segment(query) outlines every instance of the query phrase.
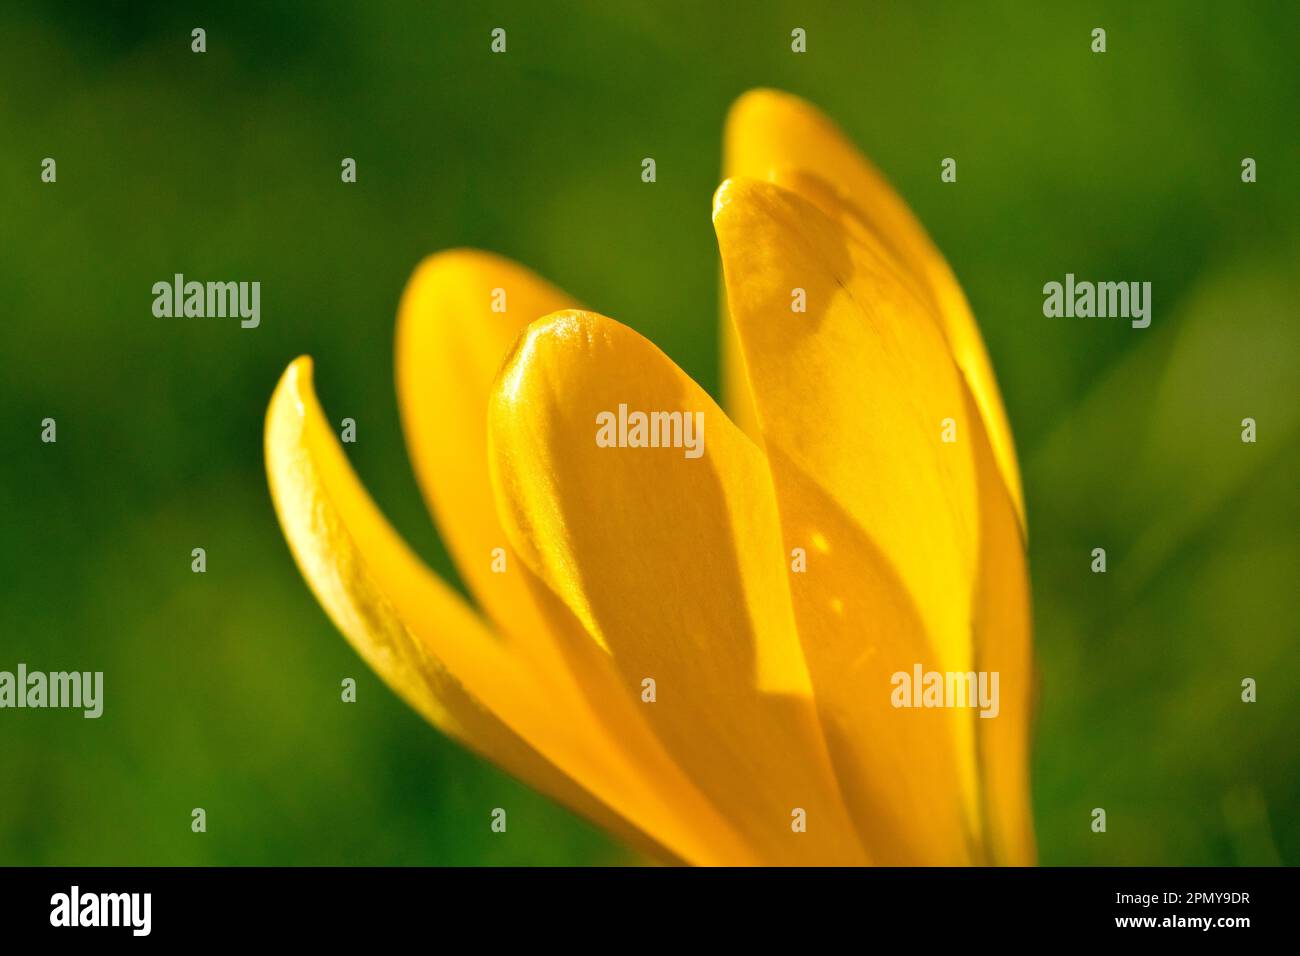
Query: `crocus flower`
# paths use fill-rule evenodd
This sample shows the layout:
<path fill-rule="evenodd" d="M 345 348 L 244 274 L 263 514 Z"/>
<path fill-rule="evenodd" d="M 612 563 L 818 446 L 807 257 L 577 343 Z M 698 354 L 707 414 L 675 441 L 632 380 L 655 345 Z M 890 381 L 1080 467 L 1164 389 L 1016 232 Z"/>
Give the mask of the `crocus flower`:
<path fill-rule="evenodd" d="M 979 331 L 952 272 L 902 200 L 831 122 L 798 98 L 762 89 L 742 96 L 726 121 L 725 176 L 712 205 L 725 279 L 725 411 L 663 353 L 632 329 L 590 311 L 521 266 L 486 253 L 460 250 L 433 255 L 417 268 L 400 303 L 395 366 L 403 427 L 421 487 L 475 606 L 429 571 L 385 519 L 356 477 L 314 393 L 309 357 L 288 366 L 267 411 L 265 446 L 272 498 L 297 563 L 328 615 L 373 669 L 438 729 L 659 860 L 700 864 L 1031 864 L 1035 857 L 1026 767 L 1032 665 L 1023 504 L 1011 434 Z M 998 674 L 996 708 L 898 694 L 900 675 Z M 700 421 L 697 455 L 680 430 Z M 637 440 L 637 411 L 654 423 Z"/>

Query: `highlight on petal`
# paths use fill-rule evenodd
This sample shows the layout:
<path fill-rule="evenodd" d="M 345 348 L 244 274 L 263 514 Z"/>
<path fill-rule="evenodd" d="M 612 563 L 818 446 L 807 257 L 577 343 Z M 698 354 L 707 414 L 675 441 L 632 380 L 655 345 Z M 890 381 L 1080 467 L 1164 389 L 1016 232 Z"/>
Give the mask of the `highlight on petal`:
<path fill-rule="evenodd" d="M 518 554 L 586 631 L 586 640 L 607 652 L 629 695 L 638 694 L 647 679 L 655 681 L 655 700 L 641 710 L 673 758 L 768 863 L 860 863 L 866 861 L 829 764 L 794 623 L 775 499 L 764 456 L 695 383 L 649 342 L 617 321 L 571 310 L 530 325 L 504 368 L 489 405 L 489 455 L 502 521 Z"/>
<path fill-rule="evenodd" d="M 948 264 L 915 216 L 886 180 L 828 117 L 799 97 L 768 89 L 757 89 L 740 96 L 729 113 L 724 134 L 724 178 L 750 178 L 778 183 L 817 205 L 834 219 L 844 209 L 877 236 L 883 248 L 915 279 L 928 309 L 937 315 L 941 329 L 975 399 L 1000 472 L 1008 488 L 1023 530 L 1025 518 L 1021 480 L 1011 431 L 989 357 L 970 307 Z M 727 380 L 728 400 L 742 406 L 740 373 L 732 371 Z M 735 345 L 725 339 L 733 333 L 724 325 L 723 353 L 729 370 L 735 369 Z"/>
<path fill-rule="evenodd" d="M 277 514 L 300 569 L 325 610 L 363 658 L 403 699 L 441 729 L 532 786 L 660 858 L 704 862 L 735 861 L 738 855 L 725 828 L 704 813 L 695 821 L 644 780 L 639 767 L 629 766 L 619 753 L 604 751 L 586 729 L 595 719 L 581 698 L 552 694 L 506 648 L 463 601 L 420 562 L 383 517 L 358 480 L 326 420 L 312 388 L 310 359 L 292 362 L 277 387 L 267 412 L 265 446 L 269 482 Z"/>
<path fill-rule="evenodd" d="M 833 557 L 832 573 L 796 587 L 796 610 L 810 663 L 809 639 L 825 644 L 828 662 L 813 674 L 819 703 L 835 700 L 852 714 L 853 654 L 892 651 L 876 664 L 882 674 L 910 670 L 914 664 L 941 671 L 969 672 L 974 664 L 970 620 L 979 555 L 980 503 L 964 384 L 941 331 L 884 249 L 862 230 L 851 231 L 796 194 L 766 182 L 730 179 L 718 190 L 714 213 L 733 324 L 743 350 L 761 431 L 781 507 L 787 546 L 817 547 Z M 935 744 L 954 754 L 962 826 L 950 820 L 945 829 L 980 833 L 980 809 L 971 711 L 945 710 L 952 740 Z M 856 574 L 889 611 L 877 622 L 874 607 L 854 593 Z M 853 617 L 828 616 L 816 604 L 833 599 L 858 609 Z M 866 772 L 845 755 L 840 778 L 857 776 L 864 791 Z M 791 311 L 793 288 L 806 291 L 807 312 Z M 920 721 L 917 711 L 901 711 L 889 725 Z M 897 580 L 903 596 L 886 602 L 889 580 Z M 936 761 L 927 772 L 942 774 Z"/>

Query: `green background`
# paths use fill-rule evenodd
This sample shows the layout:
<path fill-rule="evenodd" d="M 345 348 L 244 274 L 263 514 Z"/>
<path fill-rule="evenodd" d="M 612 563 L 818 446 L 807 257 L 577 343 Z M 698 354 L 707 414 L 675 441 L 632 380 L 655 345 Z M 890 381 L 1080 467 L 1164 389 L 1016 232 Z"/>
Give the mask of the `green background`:
<path fill-rule="evenodd" d="M 651 338 L 716 395 L 717 251 L 709 217 L 726 106 L 746 88 L 768 84 L 805 95 L 833 115 L 898 186 L 948 256 L 980 319 L 1013 423 L 1027 486 L 1040 680 L 1033 795 L 1044 864 L 1300 863 L 1297 475 L 1297 264 L 1300 260 L 1300 64 L 1295 3 L 994 3 L 305 3 L 8 3 L 0 13 L 0 435 L 0 668 L 104 670 L 107 710 L 97 722 L 70 711 L 0 711 L 0 864 L 512 864 L 629 862 L 634 858 L 596 831 L 445 740 L 385 690 L 335 631 L 298 574 L 270 507 L 261 455 L 263 409 L 285 364 L 309 352 L 328 414 L 359 421 L 353 463 L 392 520 L 437 569 L 454 576 L 413 480 L 400 435 L 391 369 L 395 306 L 408 274 L 427 252 L 468 244 L 511 255 Z M 262 324 L 153 318 L 151 284 L 174 275 L 262 282 Z M 1153 282 L 1153 324 L 1043 318 L 1041 286 L 1064 277 Z M 509 807 L 509 835 L 489 833 L 489 810 Z M 508 29 L 508 54 L 489 54 L 489 30 Z M 1109 573 L 1089 573 L 1090 549 L 1107 547 Z M 341 157 L 357 158 L 359 182 L 340 184 Z M 190 833 L 190 808 L 207 808 L 208 833 Z M 958 158 L 958 183 L 939 182 L 943 156 Z M 808 30 L 808 54 L 789 52 L 792 27 Z M 358 703 L 338 702 L 344 676 L 358 679 Z M 58 419 L 57 445 L 38 440 L 43 417 Z M 1258 419 L 1258 444 L 1238 440 L 1244 416 Z M 1259 703 L 1240 702 L 1242 677 L 1259 681 Z M 1105 55 L 1089 52 L 1092 27 L 1109 30 Z M 643 156 L 657 158 L 658 183 L 639 181 Z M 208 53 L 190 53 L 192 27 L 207 29 Z M 194 546 L 207 548 L 208 574 L 189 571 Z M 1242 157 L 1258 160 L 1258 183 L 1240 182 Z M 1092 834 L 1089 812 L 1108 810 L 1109 833 Z M 45 156 L 57 158 L 58 183 L 39 182 Z"/>

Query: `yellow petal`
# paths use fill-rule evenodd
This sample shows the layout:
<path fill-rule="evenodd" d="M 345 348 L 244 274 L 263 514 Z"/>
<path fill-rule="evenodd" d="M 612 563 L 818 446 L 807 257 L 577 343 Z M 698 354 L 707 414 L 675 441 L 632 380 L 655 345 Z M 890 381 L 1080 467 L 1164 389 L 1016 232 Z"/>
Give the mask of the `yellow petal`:
<path fill-rule="evenodd" d="M 893 704 L 893 676 L 901 670 L 911 679 L 916 662 L 935 670 L 937 657 L 915 606 L 892 565 L 873 542 L 828 494 L 784 454 L 773 450 L 771 460 L 787 551 L 802 548 L 806 569 L 790 576 L 797 623 L 827 744 L 844 795 L 870 858 L 879 865 L 965 865 L 983 860 L 980 836 L 974 831 L 976 811 L 963 798 L 963 770 L 969 771 L 970 756 L 958 754 L 959 723 L 970 724 L 970 714 L 940 709 L 896 708 Z"/>
<path fill-rule="evenodd" d="M 577 697 L 557 697 L 535 679 L 454 592 L 428 571 L 386 521 L 355 476 L 311 388 L 311 360 L 301 357 L 287 368 L 267 410 L 265 452 L 272 496 L 281 524 L 301 571 L 330 617 L 366 661 L 406 701 L 438 727 L 538 789 L 634 843 L 664 857 L 709 862 L 734 859 L 725 837 L 701 832 L 656 794 L 643 789 L 636 768 L 627 766 L 618 753 L 606 753 L 585 730 L 594 718 Z"/>
<path fill-rule="evenodd" d="M 432 255 L 422 262 L 409 281 L 400 304 L 396 348 L 396 373 L 404 433 L 420 485 L 443 538 L 467 586 L 507 640 L 535 655 L 540 667 L 554 662 L 554 653 L 537 645 L 546 641 L 547 632 L 519 575 L 511 573 L 512 555 L 496 514 L 487 468 L 486 409 L 491 387 L 512 344 L 529 322 L 560 309 L 577 305 L 570 297 L 520 265 L 495 255 L 465 248 Z M 492 571 L 493 551 L 505 548 L 505 573 Z"/>
<path fill-rule="evenodd" d="M 967 672 L 973 667 L 970 620 L 978 557 L 979 501 L 973 459 L 973 438 L 962 381 L 943 336 L 888 255 L 864 230 L 851 231 L 799 196 L 768 183 L 733 179 L 718 189 L 714 213 L 731 313 L 744 354 L 758 417 L 782 508 L 787 547 L 804 546 L 813 562 L 816 548 L 832 555 L 831 572 L 796 586 L 801 631 L 811 663 L 810 639 L 825 644 L 829 662 L 813 674 L 819 701 L 850 700 L 860 688 L 836 661 L 876 649 L 878 674 L 910 670 L 918 662 L 927 670 Z M 966 831 L 980 832 L 973 726 L 967 712 L 948 712 Z M 846 613 L 827 616 L 814 605 L 820 600 L 842 602 Z M 806 292 L 807 312 L 791 311 L 794 289 Z M 915 710 L 899 710 L 894 722 L 926 720 Z M 928 639 L 929 657 L 912 658 L 921 635 Z M 903 596 L 890 601 L 886 582 L 901 584 Z M 852 775 L 851 758 L 837 764 L 842 779 Z M 865 591 L 853 593 L 855 574 L 866 575 Z M 890 609 L 878 625 L 872 600 Z M 958 440 L 943 441 L 946 425 Z M 816 630 L 843 623 L 829 635 Z"/>
<path fill-rule="evenodd" d="M 566 312 L 531 325 L 504 368 L 489 407 L 490 462 L 503 523 L 520 557 L 558 596 L 612 661 L 630 698 L 641 694 L 646 678 L 655 681 L 657 700 L 639 706 L 668 750 L 767 863 L 850 863 L 864 860 L 829 767 L 794 626 L 775 502 L 763 456 L 696 384 L 642 336 L 613 321 L 590 313 Z M 617 441 L 619 408 L 634 430 L 633 412 L 678 413 L 675 447 L 601 447 L 596 438 L 603 423 Z M 796 809 L 806 812 L 807 832 L 795 832 Z"/>
<path fill-rule="evenodd" d="M 713 813 L 651 734 L 602 655 L 565 650 L 563 630 L 570 622 L 542 611 L 538 605 L 554 605 L 553 597 L 520 565 L 498 519 L 487 466 L 486 409 L 493 382 L 520 331 L 536 318 L 575 304 L 570 297 L 517 263 L 486 252 L 464 249 L 430 255 L 416 270 L 406 287 L 399 310 L 396 357 L 398 388 L 404 430 L 422 491 L 461 575 L 509 648 L 516 653 L 548 696 L 588 710 L 581 723 L 592 745 L 629 768 L 635 787 L 655 791 L 699 832 L 715 831 L 710 849 L 716 862 L 740 862 L 746 852 L 724 821 L 708 822 Z M 504 570 L 493 570 L 493 551 L 503 550 Z"/>
<path fill-rule="evenodd" d="M 912 212 L 881 174 L 824 114 L 799 97 L 760 88 L 747 93 L 734 104 L 727 120 L 724 141 L 724 177 L 764 179 L 788 187 L 813 203 L 822 204 L 823 191 L 813 184 L 819 181 L 829 187 L 839 201 L 883 240 L 884 247 L 914 276 L 929 306 L 937 313 L 942 330 L 974 396 L 1002 476 L 1007 485 L 1022 528 L 1025 520 L 1020 475 L 1011 432 L 989 357 L 967 300 L 947 263 Z M 728 378 L 728 400 L 743 404 L 741 375 Z M 724 343 L 723 356 L 730 355 L 733 347 Z M 724 323 L 723 336 L 732 334 Z"/>
<path fill-rule="evenodd" d="M 726 299 L 725 284 L 720 275 L 720 285 L 722 289 L 720 297 L 720 375 L 724 409 L 735 424 L 750 437 L 761 444 L 761 435 L 747 371 L 744 364 L 744 356 L 729 316 L 729 309 Z"/>
<path fill-rule="evenodd" d="M 977 474 L 981 490 L 980 565 L 972 624 L 977 670 L 999 673 L 999 714 L 994 718 L 976 718 L 986 841 L 991 862 L 1002 865 L 1033 866 L 1036 856 L 1029 774 L 1030 725 L 1035 680 L 1032 649 L 1031 593 L 1026 555 L 1015 507 L 997 468 L 989 441 L 975 440 Z M 974 397 L 966 395 L 970 416 L 974 416 Z"/>

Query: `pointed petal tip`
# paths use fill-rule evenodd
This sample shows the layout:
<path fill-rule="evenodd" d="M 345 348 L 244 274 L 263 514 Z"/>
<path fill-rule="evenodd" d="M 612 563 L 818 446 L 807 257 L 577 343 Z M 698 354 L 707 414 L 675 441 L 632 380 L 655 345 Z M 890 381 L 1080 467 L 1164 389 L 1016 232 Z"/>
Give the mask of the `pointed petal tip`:
<path fill-rule="evenodd" d="M 309 388 L 313 380 L 314 364 L 311 356 L 305 354 L 297 357 L 286 368 L 284 378 L 296 386 L 302 380 Z"/>
<path fill-rule="evenodd" d="M 264 426 L 265 437 L 269 453 L 273 421 L 277 411 L 287 407 L 293 408 L 301 418 L 303 414 L 303 395 L 313 393 L 313 372 L 314 366 L 312 356 L 303 354 L 297 357 L 287 365 L 278 382 L 268 404 Z"/>

